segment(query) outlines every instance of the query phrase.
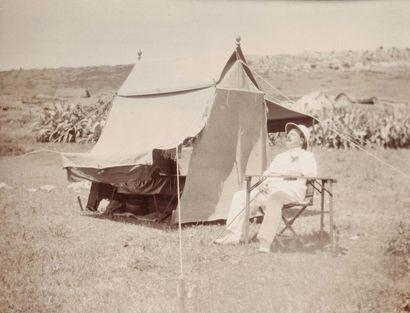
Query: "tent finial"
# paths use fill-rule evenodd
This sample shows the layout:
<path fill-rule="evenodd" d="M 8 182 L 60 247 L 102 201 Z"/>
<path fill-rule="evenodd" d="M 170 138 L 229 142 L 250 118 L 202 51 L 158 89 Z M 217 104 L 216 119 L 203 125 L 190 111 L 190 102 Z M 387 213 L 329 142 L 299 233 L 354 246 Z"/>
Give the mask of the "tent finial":
<path fill-rule="evenodd" d="M 137 53 L 138 55 L 138 60 L 141 60 L 142 52 L 140 48 Z"/>
<path fill-rule="evenodd" d="M 239 34 L 236 38 L 236 42 L 237 46 L 241 46 L 240 45 L 241 38 Z"/>

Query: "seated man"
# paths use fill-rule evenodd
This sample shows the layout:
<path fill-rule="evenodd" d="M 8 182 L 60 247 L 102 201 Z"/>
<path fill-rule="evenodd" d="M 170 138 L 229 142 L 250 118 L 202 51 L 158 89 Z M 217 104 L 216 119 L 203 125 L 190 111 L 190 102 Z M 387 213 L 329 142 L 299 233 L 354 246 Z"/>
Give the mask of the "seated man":
<path fill-rule="evenodd" d="M 250 203 L 251 217 L 257 211 L 259 207 L 263 208 L 265 213 L 263 221 L 258 234 L 258 238 L 260 243 L 259 252 L 270 252 L 270 246 L 276 234 L 277 229 L 281 220 L 281 214 L 282 206 L 287 203 L 303 201 L 306 193 L 306 179 L 287 180 L 279 177 L 269 177 L 259 186 L 253 190 L 250 195 Z M 312 152 L 307 151 L 308 143 L 310 135 L 308 130 L 305 126 L 292 123 L 288 123 L 285 127 L 287 135 L 286 141 L 287 151 L 279 154 L 275 157 L 268 169 L 264 173 L 264 175 L 276 175 L 317 176 L 317 167 L 315 158 Z M 244 209 L 246 204 L 246 190 L 242 190 L 235 193 L 232 200 L 226 225 L 227 227 L 225 236 L 214 241 L 217 244 L 237 244 L 245 240 L 246 214 Z"/>

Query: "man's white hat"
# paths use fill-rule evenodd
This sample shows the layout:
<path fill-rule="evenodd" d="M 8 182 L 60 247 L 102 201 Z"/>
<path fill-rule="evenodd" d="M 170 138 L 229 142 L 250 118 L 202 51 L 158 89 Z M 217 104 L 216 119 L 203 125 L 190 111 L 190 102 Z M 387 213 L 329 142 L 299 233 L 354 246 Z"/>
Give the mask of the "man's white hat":
<path fill-rule="evenodd" d="M 306 126 L 289 122 L 285 126 L 285 130 L 287 134 L 290 130 L 295 128 L 301 132 L 304 137 L 307 145 L 302 148 L 307 149 L 310 137 L 310 132 L 308 128 Z"/>

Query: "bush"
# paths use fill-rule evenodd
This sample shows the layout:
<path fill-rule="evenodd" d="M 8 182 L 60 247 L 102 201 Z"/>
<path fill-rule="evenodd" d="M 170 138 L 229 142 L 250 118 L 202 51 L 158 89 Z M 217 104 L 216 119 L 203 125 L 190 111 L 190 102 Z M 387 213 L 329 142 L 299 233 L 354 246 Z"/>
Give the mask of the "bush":
<path fill-rule="evenodd" d="M 406 256 L 410 257 L 410 223 L 409 225 L 403 224 L 405 223 L 400 223 L 398 227 L 398 236 L 389 241 L 388 249 L 386 251 L 388 254 L 398 256 Z"/>
<path fill-rule="evenodd" d="M 73 142 L 80 143 L 91 143 L 96 142 L 101 134 L 102 129 L 104 125 L 110 109 L 114 95 L 104 95 L 98 99 L 96 104 L 88 106 L 81 106 L 78 104 L 66 104 L 57 102 L 53 103 L 53 108 L 44 108 L 40 122 L 36 123 L 33 127 L 35 134 L 36 141 L 43 142 L 52 142 L 69 143 Z"/>
<path fill-rule="evenodd" d="M 372 147 L 377 146 L 381 146 L 385 148 L 410 148 L 410 116 L 409 112 L 403 109 L 390 112 L 386 110 L 366 110 L 359 108 L 342 108 L 327 113 L 322 123 L 314 125 L 312 129 L 312 145 L 321 146 L 328 148 L 341 148 L 346 149 L 354 147 L 356 145 Z"/>
<path fill-rule="evenodd" d="M 16 143 L 7 142 L 1 141 L 0 144 L 0 156 L 13 156 L 20 155 L 26 153 L 26 149 L 20 145 Z"/>
<path fill-rule="evenodd" d="M 394 238 L 389 241 L 388 246 L 386 250 L 386 254 L 391 257 L 389 262 L 390 266 L 388 271 L 389 275 L 396 279 L 404 276 L 410 273 L 410 224 L 400 223 L 398 227 L 398 233 Z"/>

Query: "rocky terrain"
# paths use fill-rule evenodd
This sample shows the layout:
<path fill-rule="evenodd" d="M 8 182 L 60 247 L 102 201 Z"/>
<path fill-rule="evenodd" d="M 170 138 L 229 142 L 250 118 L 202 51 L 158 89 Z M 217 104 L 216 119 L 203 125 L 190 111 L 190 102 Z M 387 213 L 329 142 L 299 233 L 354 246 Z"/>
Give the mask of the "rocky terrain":
<path fill-rule="evenodd" d="M 132 69 L 132 65 L 118 65 L 116 66 L 95 66 L 72 68 L 65 68 L 65 67 L 50 69 L 46 68 L 42 69 L 17 69 L 0 72 L 0 95 L 9 95 L 20 97 L 33 97 L 42 98 L 55 95 L 56 91 L 62 88 L 85 88 L 89 91 L 91 95 L 99 94 L 108 91 L 116 91 Z"/>
<path fill-rule="evenodd" d="M 300 71 L 304 72 L 315 71 L 365 71 L 384 72 L 388 70 L 403 71 L 409 71 L 410 65 L 410 48 L 404 49 L 379 47 L 377 50 L 355 51 L 350 50 L 346 51 L 334 51 L 325 53 L 313 51 L 308 51 L 298 54 L 291 55 L 285 54 L 270 56 L 248 56 L 249 63 L 260 73 L 266 76 L 271 72 L 279 72 Z"/>

